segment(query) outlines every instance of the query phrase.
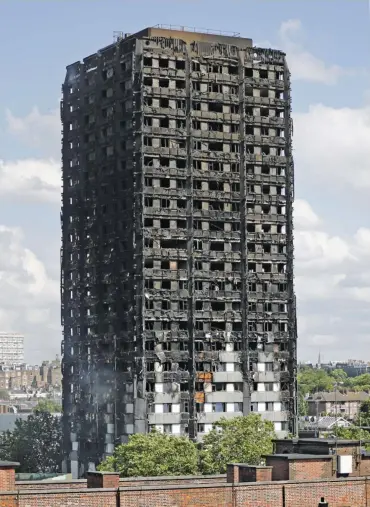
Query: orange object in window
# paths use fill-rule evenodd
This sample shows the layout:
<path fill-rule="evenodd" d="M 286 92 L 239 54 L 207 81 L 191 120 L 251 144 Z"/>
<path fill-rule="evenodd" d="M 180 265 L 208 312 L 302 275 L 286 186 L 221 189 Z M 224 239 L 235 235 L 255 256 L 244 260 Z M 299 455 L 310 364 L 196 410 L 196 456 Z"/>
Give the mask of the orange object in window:
<path fill-rule="evenodd" d="M 194 398 L 196 403 L 204 403 L 205 401 L 205 393 L 203 392 L 196 392 Z"/>

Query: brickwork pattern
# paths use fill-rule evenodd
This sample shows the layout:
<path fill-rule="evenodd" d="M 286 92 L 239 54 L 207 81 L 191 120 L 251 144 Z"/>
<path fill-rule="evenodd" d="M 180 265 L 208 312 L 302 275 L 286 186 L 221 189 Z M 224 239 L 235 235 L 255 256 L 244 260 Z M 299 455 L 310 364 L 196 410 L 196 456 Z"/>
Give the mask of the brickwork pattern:
<path fill-rule="evenodd" d="M 272 457 L 268 457 L 266 460 L 266 465 L 271 466 L 273 466 L 272 473 L 272 480 L 275 481 L 289 480 L 289 464 L 288 460 L 279 458 Z"/>
<path fill-rule="evenodd" d="M 329 502 L 330 507 L 370 507 L 370 480 L 363 478 L 350 478 L 348 479 L 335 479 L 324 481 L 287 482 L 273 483 L 250 483 L 209 485 L 183 486 L 167 485 L 163 487 L 156 486 L 132 488 L 122 488 L 118 490 L 84 489 L 59 490 L 21 491 L 14 493 L 8 492 L 0 493 L 0 507 L 117 507 L 175 507 L 284 507 L 315 507 L 322 496 Z"/>
<path fill-rule="evenodd" d="M 333 461 L 332 457 L 327 459 L 313 460 L 305 460 L 293 461 L 289 462 L 289 480 L 300 481 L 300 480 L 323 479 L 327 479 L 332 477 L 336 474 L 333 468 Z"/>
<path fill-rule="evenodd" d="M 272 480 L 272 468 L 266 467 L 260 467 L 256 469 L 256 482 L 268 482 Z"/>
<path fill-rule="evenodd" d="M 19 500 L 19 504 L 14 503 L 14 507 L 73 507 L 117 507 L 117 492 L 113 490 L 89 490 L 57 491 L 39 493 L 35 491 L 33 492 L 20 492 Z M 3 506 L 0 499 L 0 507 L 4 507 Z"/>
<path fill-rule="evenodd" d="M 12 466 L 12 468 L 8 468 L 4 467 L 5 468 L 0 468 L 0 491 L 13 491 L 15 488 L 15 470 Z"/>
<path fill-rule="evenodd" d="M 370 505 L 366 500 L 366 488 L 364 479 L 353 479 L 343 481 L 339 480 L 331 482 L 324 482 L 320 481 L 315 483 L 290 484 L 285 486 L 285 507 L 316 506 L 320 497 L 324 496 L 330 507 L 366 507 Z"/>
<path fill-rule="evenodd" d="M 15 484 L 15 490 L 45 490 L 76 489 L 80 489 L 87 488 L 87 480 L 77 480 L 75 481 L 45 481 L 41 482 L 37 481 L 17 481 Z"/>
<path fill-rule="evenodd" d="M 228 485 L 220 485 L 220 487 L 184 488 L 169 488 L 165 490 L 161 488 L 146 488 L 141 490 L 131 491 L 121 490 L 121 507 L 188 507 L 192 506 L 203 507 L 214 507 L 218 506 L 229 507 L 236 505 L 233 499 L 233 487 Z"/>
<path fill-rule="evenodd" d="M 87 476 L 87 488 L 110 488 L 117 489 L 119 486 L 119 473 L 91 472 L 89 472 Z"/>
<path fill-rule="evenodd" d="M 226 474 L 219 474 L 221 475 L 207 476 L 192 476 L 170 477 L 140 478 L 120 478 L 119 485 L 121 487 L 159 486 L 169 485 L 206 484 L 215 483 L 217 484 L 226 482 Z M 15 484 L 15 490 L 44 490 L 67 489 L 78 489 L 87 488 L 87 479 L 78 479 L 80 480 L 62 481 L 17 481 Z"/>
<path fill-rule="evenodd" d="M 0 507 L 18 507 L 17 502 L 17 496 L 14 494 L 1 494 L 0 492 Z"/>

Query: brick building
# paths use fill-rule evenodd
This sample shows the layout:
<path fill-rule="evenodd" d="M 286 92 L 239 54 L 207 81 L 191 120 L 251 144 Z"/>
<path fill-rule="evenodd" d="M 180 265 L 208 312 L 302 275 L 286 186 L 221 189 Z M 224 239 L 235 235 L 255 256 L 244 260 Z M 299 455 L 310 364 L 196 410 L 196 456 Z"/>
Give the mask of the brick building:
<path fill-rule="evenodd" d="M 361 404 L 362 403 L 370 400 L 370 395 L 365 392 L 350 392 L 346 393 L 336 392 L 321 392 L 312 395 L 307 399 L 308 411 L 308 415 L 318 417 L 324 415 L 334 415 L 347 417 L 350 420 L 355 419 L 358 414 Z"/>
<path fill-rule="evenodd" d="M 18 365 L 8 366 L 0 365 L 0 389 L 10 390 L 13 389 L 29 388 L 34 387 L 40 387 L 43 385 L 42 378 L 40 372 L 40 368 L 37 366 L 22 365 Z"/>
<path fill-rule="evenodd" d="M 359 453 L 360 441 L 339 441 L 335 443 L 339 454 L 319 454 L 326 448 L 328 452 L 333 450 L 333 442 L 328 440 L 322 443 L 309 438 L 303 441 L 285 441 L 293 448 L 299 447 L 307 453 L 286 453 L 266 456 L 266 466 L 250 466 L 246 464 L 229 464 L 226 475 L 207 476 L 159 477 L 120 479 L 117 473 L 88 472 L 86 480 L 64 481 L 31 481 L 15 482 L 14 470 L 16 463 L 0 462 L 0 507 L 42 507 L 70 505 L 77 507 L 255 507 L 316 507 L 323 496 L 330 507 L 370 507 L 370 481 L 367 477 L 370 473 L 370 457 Z M 343 475 L 343 465 L 353 465 L 351 457 L 356 457 L 357 469 Z M 275 441 L 275 447 L 282 448 L 282 441 Z M 340 457 L 348 458 L 342 464 Z"/>

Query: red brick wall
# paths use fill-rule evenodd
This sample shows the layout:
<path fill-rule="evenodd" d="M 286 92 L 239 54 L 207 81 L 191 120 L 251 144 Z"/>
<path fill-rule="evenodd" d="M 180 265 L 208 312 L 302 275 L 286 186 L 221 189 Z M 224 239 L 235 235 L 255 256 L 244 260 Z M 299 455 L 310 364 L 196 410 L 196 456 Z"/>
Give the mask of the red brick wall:
<path fill-rule="evenodd" d="M 362 478 L 350 478 L 348 479 L 334 479 L 323 481 L 318 480 L 314 481 L 258 483 L 220 484 L 178 486 L 174 485 L 130 488 L 120 488 L 120 507 L 230 507 L 283 507 L 283 497 L 285 496 L 285 507 L 315 507 L 323 496 L 329 503 L 330 507 L 370 507 L 370 479 Z M 65 507 L 69 505 L 75 507 L 117 507 L 118 494 L 116 490 L 89 489 L 82 488 L 69 490 L 19 491 L 19 497 L 9 492 L 0 494 L 0 507 Z"/>
<path fill-rule="evenodd" d="M 119 473 L 93 472 L 89 472 L 87 475 L 87 488 L 112 488 L 117 489 L 119 486 Z"/>
<path fill-rule="evenodd" d="M 228 465 L 227 466 L 227 479 L 226 477 L 227 483 L 235 483 L 239 482 L 239 469 L 238 465 L 234 464 L 230 464 Z"/>
<path fill-rule="evenodd" d="M 297 481 L 304 480 L 321 479 L 325 479 L 332 478 L 335 473 L 333 469 L 333 458 L 323 459 L 322 458 L 317 460 L 293 460 L 289 461 L 289 480 Z"/>
<path fill-rule="evenodd" d="M 366 502 L 366 498 L 365 479 L 352 478 L 348 480 L 322 481 L 305 483 L 287 484 L 285 487 L 285 507 L 310 506 L 316 506 L 321 497 L 324 497 L 331 507 L 366 507 L 370 504 Z"/>
<path fill-rule="evenodd" d="M 258 468 L 256 472 L 256 478 L 257 482 L 268 482 L 272 481 L 272 469 L 271 467 L 267 467 L 265 468 Z"/>
<path fill-rule="evenodd" d="M 207 476 L 191 476 L 171 477 L 141 478 L 128 478 L 120 479 L 119 484 L 120 487 L 135 487 L 153 485 L 157 486 L 168 485 L 205 484 L 215 483 L 217 484 L 226 482 L 226 475 L 222 474 L 223 475 Z M 28 490 L 40 489 L 44 490 L 59 489 L 78 489 L 87 488 L 87 483 L 86 479 L 79 479 L 81 480 L 65 481 L 54 481 L 50 480 L 46 481 L 17 481 L 15 484 L 15 489 Z"/>
<path fill-rule="evenodd" d="M 289 463 L 287 459 L 279 458 L 271 456 L 266 457 L 266 466 L 272 466 L 272 481 L 278 481 L 289 480 Z"/>
<path fill-rule="evenodd" d="M 165 490 L 161 488 L 144 488 L 134 491 L 121 490 L 121 507 L 197 507 L 201 506 L 208 507 L 256 507 L 283 507 L 283 488 L 285 495 L 285 507 L 315 507 L 322 496 L 329 502 L 330 507 L 368 507 L 370 503 L 366 504 L 365 479 L 352 478 L 348 480 L 340 480 L 291 483 L 293 482 L 266 484 L 241 483 L 237 485 L 230 484 L 217 488 L 169 488 Z"/>
<path fill-rule="evenodd" d="M 196 488 L 186 487 L 177 488 L 174 486 L 170 486 L 166 489 L 155 487 L 132 490 L 121 489 L 120 507 L 183 507 L 214 507 L 218 506 L 227 507 L 234 507 L 233 498 L 233 486 L 226 484 L 219 487 L 200 487 Z"/>
<path fill-rule="evenodd" d="M 19 504 L 14 504 L 14 506 L 25 507 L 63 507 L 67 506 L 80 507 L 117 507 L 117 492 L 109 490 L 90 489 L 90 490 L 55 491 L 41 493 L 36 491 L 20 492 L 19 500 Z M 1 504 L 1 496 L 0 499 L 0 507 L 6 507 Z"/>
<path fill-rule="evenodd" d="M 366 476 L 370 476 L 370 456 L 363 456 L 361 460 L 359 470 L 359 476 L 363 477 Z"/>
<path fill-rule="evenodd" d="M 235 502 L 232 506 L 237 507 L 283 507 L 283 490 L 281 485 L 277 483 L 273 484 L 258 484 L 240 485 L 234 490 Z M 220 503 L 214 505 L 224 505 Z M 302 507 L 302 501 L 299 505 Z"/>
<path fill-rule="evenodd" d="M 1 467 L 0 470 L 0 491 L 14 491 L 15 487 L 15 471 L 14 467 L 4 468 L 6 467 Z"/>
<path fill-rule="evenodd" d="M 268 482 L 272 480 L 272 467 L 259 467 L 239 465 L 228 465 L 227 472 L 227 483 L 248 482 Z"/>
<path fill-rule="evenodd" d="M 45 481 L 16 481 L 14 490 L 43 490 L 66 489 L 78 489 L 87 488 L 87 481 L 83 479 L 79 480 L 71 481 L 51 481 L 53 480 Z"/>
<path fill-rule="evenodd" d="M 15 494 L 6 494 L 0 493 L 0 507 L 18 507 L 17 502 L 17 498 Z"/>

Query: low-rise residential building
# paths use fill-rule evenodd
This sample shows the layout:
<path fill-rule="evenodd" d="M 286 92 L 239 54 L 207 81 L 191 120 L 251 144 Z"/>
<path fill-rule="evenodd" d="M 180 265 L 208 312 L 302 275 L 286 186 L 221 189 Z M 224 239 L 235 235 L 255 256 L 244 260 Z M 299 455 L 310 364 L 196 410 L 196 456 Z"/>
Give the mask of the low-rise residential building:
<path fill-rule="evenodd" d="M 61 386 L 62 380 L 61 362 L 58 357 L 53 361 L 44 361 L 40 367 L 40 371 L 41 377 L 45 385 L 48 385 L 53 387 L 57 387 Z"/>
<path fill-rule="evenodd" d="M 25 364 L 15 364 L 11 365 L 5 364 L 0 364 L 0 390 L 7 390 L 38 389 L 42 388 L 45 389 L 61 387 L 62 374 L 60 361 L 57 357 L 56 361 L 44 361 L 41 366 L 36 366 Z"/>
<path fill-rule="evenodd" d="M 351 420 L 355 419 L 359 411 L 362 402 L 370 400 L 370 395 L 365 392 L 349 392 L 345 393 L 339 392 L 320 392 L 307 397 L 308 415 L 318 417 L 326 415 L 342 416 Z"/>
<path fill-rule="evenodd" d="M 41 386 L 41 381 L 40 370 L 38 366 L 32 366 L 24 364 L 22 365 L 8 365 L 0 364 L 0 389 L 4 389 L 8 390 L 15 389 L 20 389 L 26 387 L 37 387 Z"/>

